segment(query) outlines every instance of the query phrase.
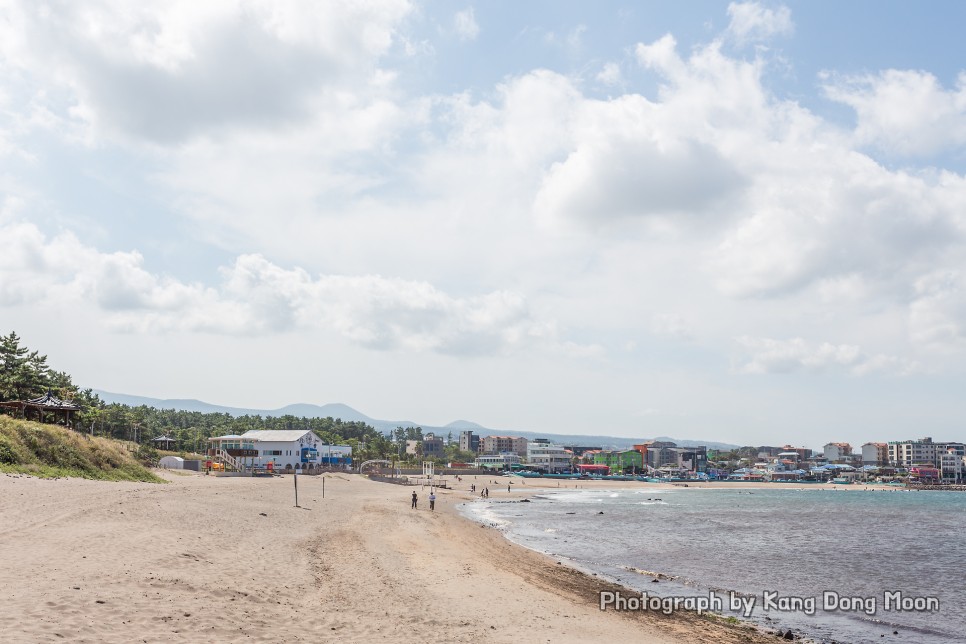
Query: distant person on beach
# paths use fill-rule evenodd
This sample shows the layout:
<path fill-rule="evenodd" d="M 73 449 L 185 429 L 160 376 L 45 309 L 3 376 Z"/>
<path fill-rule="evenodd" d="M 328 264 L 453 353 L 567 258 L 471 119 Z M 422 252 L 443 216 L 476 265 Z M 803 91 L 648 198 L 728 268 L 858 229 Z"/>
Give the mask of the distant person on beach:
<path fill-rule="evenodd" d="M 488 488 L 485 488 L 485 497 L 488 498 L 489 494 Z"/>
<path fill-rule="evenodd" d="M 414 490 L 412 493 L 411 508 L 416 510 L 417 506 L 418 500 L 417 494 Z"/>
<path fill-rule="evenodd" d="M 429 507 L 431 511 L 434 511 L 436 498 L 435 493 L 431 491 L 430 495 L 429 496 Z"/>
<path fill-rule="evenodd" d="M 512 485 L 508 484 L 508 487 L 507 490 L 509 494 L 511 491 L 511 486 Z"/>

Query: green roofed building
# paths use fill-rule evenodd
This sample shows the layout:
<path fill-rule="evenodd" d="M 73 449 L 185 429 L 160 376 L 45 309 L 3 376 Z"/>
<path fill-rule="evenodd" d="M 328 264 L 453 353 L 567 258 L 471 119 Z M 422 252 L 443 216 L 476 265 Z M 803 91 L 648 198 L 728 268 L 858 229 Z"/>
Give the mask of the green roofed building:
<path fill-rule="evenodd" d="M 643 463 L 642 454 L 635 450 L 619 450 L 615 451 L 603 451 L 597 452 L 594 456 L 594 465 L 606 465 L 610 467 L 612 473 L 632 473 L 641 472 L 643 468 Z"/>

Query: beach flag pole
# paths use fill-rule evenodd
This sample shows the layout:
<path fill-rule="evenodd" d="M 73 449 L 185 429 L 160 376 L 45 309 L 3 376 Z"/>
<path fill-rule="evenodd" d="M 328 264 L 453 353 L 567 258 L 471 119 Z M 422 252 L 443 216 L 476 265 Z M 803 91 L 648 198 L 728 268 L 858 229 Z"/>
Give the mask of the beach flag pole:
<path fill-rule="evenodd" d="M 293 477 L 295 493 L 295 507 L 299 507 L 298 502 L 297 481 L 297 472 L 293 473 Z"/>
<path fill-rule="evenodd" d="M 325 496 L 325 476 L 323 472 L 322 479 L 322 497 L 324 500 Z"/>

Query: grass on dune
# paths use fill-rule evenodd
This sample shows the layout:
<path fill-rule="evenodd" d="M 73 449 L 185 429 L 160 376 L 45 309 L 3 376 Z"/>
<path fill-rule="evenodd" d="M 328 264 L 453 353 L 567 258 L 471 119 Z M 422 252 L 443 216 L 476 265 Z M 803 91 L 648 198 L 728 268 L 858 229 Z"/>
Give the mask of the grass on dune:
<path fill-rule="evenodd" d="M 121 441 L 85 435 L 56 425 L 50 425 L 16 419 L 0 415 L 0 471 L 11 473 L 21 473 L 46 478 L 71 477 L 102 480 L 164 482 L 140 463 Z"/>

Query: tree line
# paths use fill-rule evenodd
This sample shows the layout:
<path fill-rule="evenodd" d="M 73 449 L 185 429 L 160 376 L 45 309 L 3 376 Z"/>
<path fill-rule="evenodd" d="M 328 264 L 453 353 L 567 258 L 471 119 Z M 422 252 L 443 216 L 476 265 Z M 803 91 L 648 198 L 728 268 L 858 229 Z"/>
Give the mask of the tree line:
<path fill-rule="evenodd" d="M 420 459 L 421 454 L 406 456 L 405 449 L 407 439 L 421 441 L 423 437 L 421 427 L 397 427 L 386 435 L 362 421 L 346 421 L 336 418 L 299 417 L 287 415 L 277 417 L 254 415 L 235 416 L 225 413 L 206 413 L 104 402 L 92 389 L 81 389 L 66 372 L 54 370 L 47 363 L 47 356 L 25 347 L 17 334 L 12 331 L 7 336 L 0 336 L 0 401 L 24 401 L 39 397 L 50 391 L 56 397 L 72 403 L 80 408 L 73 418 L 72 429 L 94 435 L 135 442 L 139 445 L 151 446 L 153 438 L 164 436 L 174 438 L 178 452 L 205 453 L 208 438 L 221 435 L 242 434 L 250 430 L 290 430 L 297 429 L 313 431 L 326 444 L 348 445 L 352 447 L 354 460 L 382 459 L 403 461 Z M 462 460 L 471 455 L 459 452 L 450 434 L 444 458 L 438 460 Z"/>

